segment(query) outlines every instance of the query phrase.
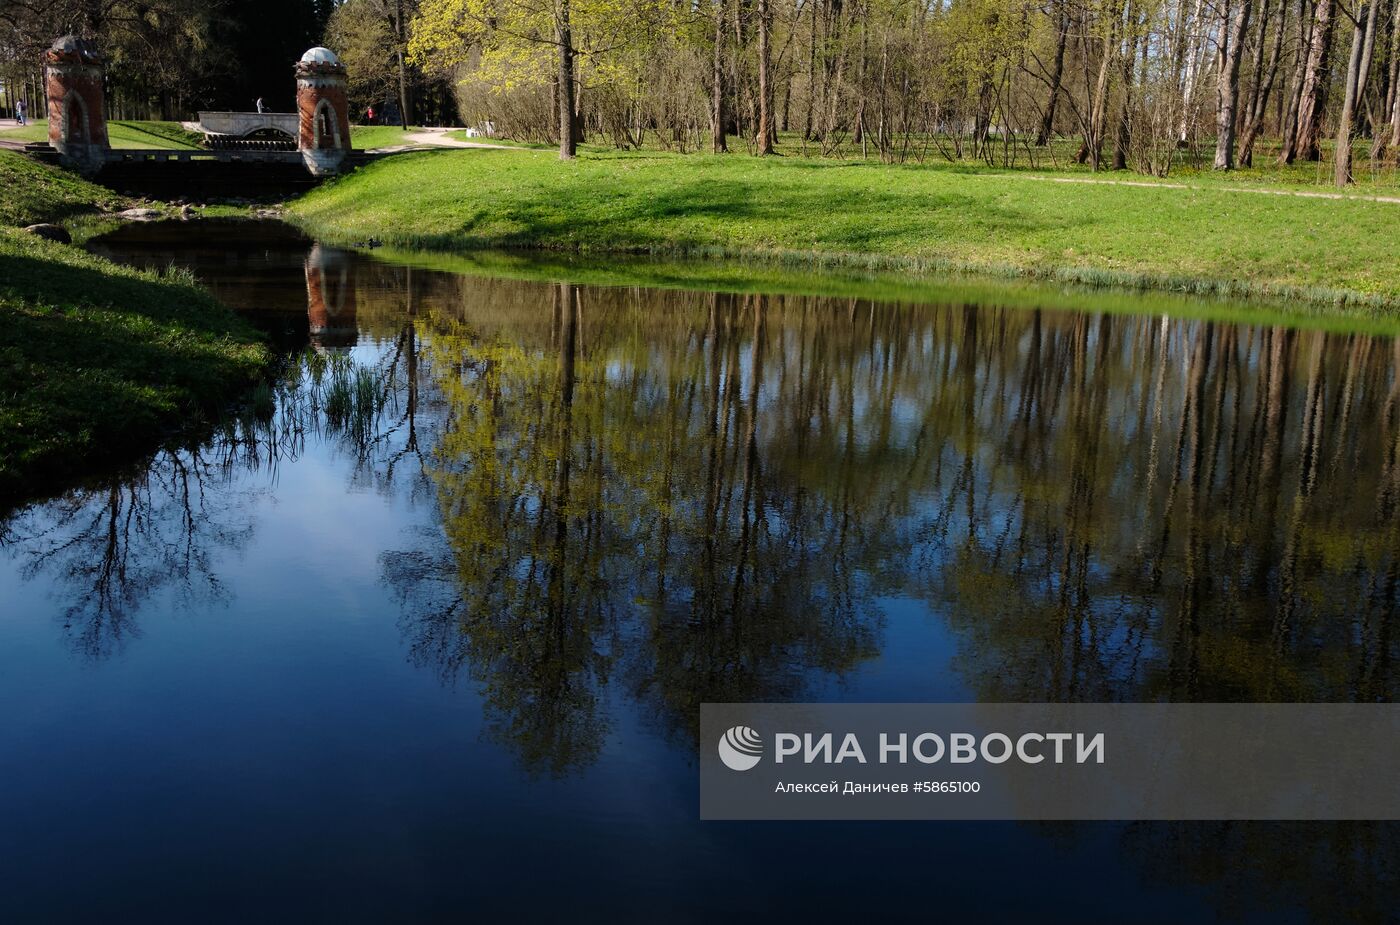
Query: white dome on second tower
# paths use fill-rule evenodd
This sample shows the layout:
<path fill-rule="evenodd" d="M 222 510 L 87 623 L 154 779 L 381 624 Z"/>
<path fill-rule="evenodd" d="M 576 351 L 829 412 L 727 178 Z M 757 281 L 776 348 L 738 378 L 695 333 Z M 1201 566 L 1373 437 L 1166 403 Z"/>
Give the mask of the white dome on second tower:
<path fill-rule="evenodd" d="M 341 64 L 335 53 L 326 47 L 319 46 L 310 49 L 304 53 L 300 60 L 305 63 L 336 65 Z"/>

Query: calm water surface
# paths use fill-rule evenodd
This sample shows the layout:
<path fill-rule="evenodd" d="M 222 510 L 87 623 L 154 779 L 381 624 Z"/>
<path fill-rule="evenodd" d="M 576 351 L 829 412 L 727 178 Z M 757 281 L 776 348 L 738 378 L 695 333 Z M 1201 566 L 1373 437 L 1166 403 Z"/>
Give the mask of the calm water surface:
<path fill-rule="evenodd" d="M 834 915 L 1143 921 L 1385 921 L 1395 915 L 1400 863 L 1397 825 L 699 823 L 695 734 L 702 700 L 1390 701 L 1395 695 L 1400 409 L 1396 343 L 1382 337 L 969 304 L 899 305 L 855 300 L 579 287 L 428 272 L 314 245 L 276 228 L 173 225 L 129 231 L 94 246 L 132 263 L 185 265 L 274 334 L 291 359 L 278 385 L 255 396 L 255 411 L 202 444 L 9 516 L 0 529 L 0 919 L 219 918 L 330 913 L 344 920 L 514 915 L 629 920 Z"/>

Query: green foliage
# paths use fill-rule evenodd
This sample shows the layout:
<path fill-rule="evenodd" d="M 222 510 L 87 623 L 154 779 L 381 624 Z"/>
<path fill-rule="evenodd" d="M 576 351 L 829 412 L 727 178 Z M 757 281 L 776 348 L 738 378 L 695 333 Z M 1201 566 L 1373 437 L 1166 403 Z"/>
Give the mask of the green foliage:
<path fill-rule="evenodd" d="M 349 95 L 359 106 L 396 94 L 397 73 L 393 56 L 396 41 L 389 11 L 379 0 L 347 0 L 337 5 L 330 18 L 326 32 L 326 44 L 337 53 L 348 72 Z"/>
<path fill-rule="evenodd" d="M 639 50 L 670 24 L 674 8 L 663 0 L 557 0 L 550 2 L 519 3 L 508 0 L 424 0 L 414 22 L 409 52 L 418 64 L 451 67 L 474 63 L 479 78 L 506 91 L 517 85 L 545 85 L 557 68 L 557 43 L 561 21 L 567 18 L 579 58 L 580 78 L 584 83 L 617 81 L 635 77 Z"/>
<path fill-rule="evenodd" d="M 461 249 L 526 248 L 605 253 L 760 256 L 872 268 L 978 272 L 1071 282 L 1233 296 L 1262 295 L 1311 302 L 1388 309 L 1400 306 L 1400 272 L 1393 259 L 1393 230 L 1400 208 L 1389 202 L 1266 195 L 1206 184 L 1185 188 L 1149 183 L 1110 185 L 1053 182 L 1055 177 L 986 169 L 968 170 L 811 160 L 645 154 L 594 156 L 563 168 L 543 152 L 478 150 L 413 153 L 381 161 L 315 190 L 292 206 L 292 217 L 319 235 L 348 242 L 373 235 L 395 245 Z"/>

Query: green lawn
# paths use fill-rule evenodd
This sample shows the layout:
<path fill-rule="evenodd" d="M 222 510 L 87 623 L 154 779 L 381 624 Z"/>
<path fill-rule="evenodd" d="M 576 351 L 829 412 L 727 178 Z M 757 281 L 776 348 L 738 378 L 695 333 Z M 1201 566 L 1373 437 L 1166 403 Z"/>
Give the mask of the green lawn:
<path fill-rule="evenodd" d="M 7 193 L 0 201 L 0 512 L 21 499 L 89 473 L 101 464 L 147 452 L 161 441 L 211 421 L 230 398 L 251 385 L 264 370 L 270 358 L 260 336 L 185 275 L 166 277 L 121 267 L 68 245 L 53 244 L 5 225 L 69 219 L 122 203 L 117 194 L 13 153 L 0 151 L 0 185 Z"/>
<path fill-rule="evenodd" d="M 203 135 L 185 130 L 178 122 L 132 121 L 114 121 L 108 123 L 109 144 L 115 149 L 189 149 L 198 147 Z M 48 141 L 47 122 L 40 121 L 18 128 L 11 128 L 0 131 L 0 139 L 33 142 Z"/>
<path fill-rule="evenodd" d="M 1127 179 L 1138 186 L 1056 181 L 1078 177 L 974 167 L 896 166 L 834 160 L 592 152 L 570 164 L 538 151 L 446 150 L 397 155 L 325 185 L 292 204 L 291 216 L 317 235 L 348 243 L 371 235 L 400 246 L 455 249 L 528 248 L 583 252 L 766 257 L 785 261 L 926 271 L 958 271 L 1227 295 L 1258 295 L 1371 308 L 1400 309 L 1400 266 L 1393 257 L 1400 205 L 1354 198 L 1338 200 L 1232 191 L 1223 182 L 1187 182 L 1187 190 L 1161 186 L 1131 175 L 1101 175 L 1087 179 Z"/>
<path fill-rule="evenodd" d="M 0 188 L 5 191 L 0 197 L 0 225 L 22 226 L 40 222 L 56 222 L 96 212 L 101 208 L 112 209 L 120 207 L 125 201 L 117 193 L 82 179 L 77 174 L 44 166 L 18 153 L 0 150 Z"/>
<path fill-rule="evenodd" d="M 907 147 L 897 146 L 904 165 L 977 172 L 993 169 L 1144 182 L 1190 183 L 1198 185 L 1302 187 L 1306 186 L 1333 187 L 1333 142 L 1324 138 L 1319 162 L 1298 161 L 1285 167 L 1278 164 L 1279 143 L 1261 139 L 1256 146 L 1252 165 L 1225 172 L 1213 170 L 1214 139 L 1201 139 L 1195 146 L 1173 151 L 1168 175 L 1161 178 L 1128 170 L 1116 172 L 1104 168 L 1096 172 L 1088 165 L 1074 161 L 1081 142 L 1078 137 L 1058 137 L 1042 148 L 1019 142 L 1013 146 L 995 145 L 991 163 L 974 156 L 969 148 L 958 158 L 951 137 L 915 135 Z M 1393 152 L 1380 160 L 1370 160 L 1371 139 L 1359 138 L 1354 142 L 1354 192 L 1388 195 L 1400 195 L 1400 173 Z M 824 153 L 820 144 L 804 140 L 799 132 L 780 132 L 777 148 L 780 157 L 818 158 L 857 163 L 881 164 L 881 155 L 873 140 L 863 148 L 848 137 Z M 468 138 L 463 128 L 448 132 L 449 138 L 540 150 L 558 150 L 556 142 L 503 138 Z M 708 137 L 701 148 L 679 151 L 672 139 L 668 148 L 654 132 L 646 133 L 640 151 L 647 153 L 706 153 L 709 149 Z M 582 154 L 606 156 L 619 153 L 617 147 L 601 136 L 593 135 L 578 148 Z M 746 138 L 727 136 L 728 151 L 738 154 L 751 153 Z"/>
<path fill-rule="evenodd" d="M 406 134 L 417 129 L 413 128 L 406 130 L 397 126 L 379 125 L 353 125 L 351 129 L 352 146 L 361 150 L 407 144 Z"/>

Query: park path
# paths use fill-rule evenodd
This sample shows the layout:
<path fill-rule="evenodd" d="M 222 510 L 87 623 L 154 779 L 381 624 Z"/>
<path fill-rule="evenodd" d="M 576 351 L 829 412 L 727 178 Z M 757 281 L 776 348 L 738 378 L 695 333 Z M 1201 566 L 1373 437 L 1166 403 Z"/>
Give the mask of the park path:
<path fill-rule="evenodd" d="M 370 149 L 374 153 L 395 153 L 428 147 L 453 148 L 471 148 L 505 150 L 522 150 L 518 147 L 482 142 L 473 142 L 460 140 L 448 137 L 448 133 L 455 130 L 447 127 L 428 127 L 409 132 L 405 137 L 408 143 Z"/>
<path fill-rule="evenodd" d="M 1174 182 L 1121 180 L 1080 177 L 1060 177 L 1028 173 L 1014 173 L 1017 177 L 1044 182 L 1120 186 L 1153 189 L 1167 189 L 1193 191 L 1210 191 L 1336 200 L 1354 200 L 1393 204 L 1400 204 L 1400 196 L 1395 196 L 1301 190 L 1277 189 L 1237 186 L 1194 185 Z M 455 129 L 443 127 L 421 128 L 406 135 L 408 144 L 371 149 L 374 153 L 394 153 L 427 147 L 492 149 L 501 150 L 523 150 L 519 147 L 489 143 L 462 141 L 448 137 L 447 133 Z"/>
<path fill-rule="evenodd" d="M 1100 179 L 1081 177 L 1060 177 L 1022 173 L 1023 178 L 1045 182 L 1121 186 L 1154 189 L 1160 188 L 1208 192 L 1212 191 L 1337 200 L 1355 200 L 1394 204 L 1400 204 L 1400 196 L 1390 196 L 1302 190 L 1275 189 L 1252 187 L 1199 185 L 1171 182 Z"/>
<path fill-rule="evenodd" d="M 0 138 L 0 148 L 10 150 L 23 151 L 25 146 L 26 142 L 17 140 Z M 14 119 L 6 119 L 0 118 L 0 130 L 20 128 L 19 123 Z"/>

